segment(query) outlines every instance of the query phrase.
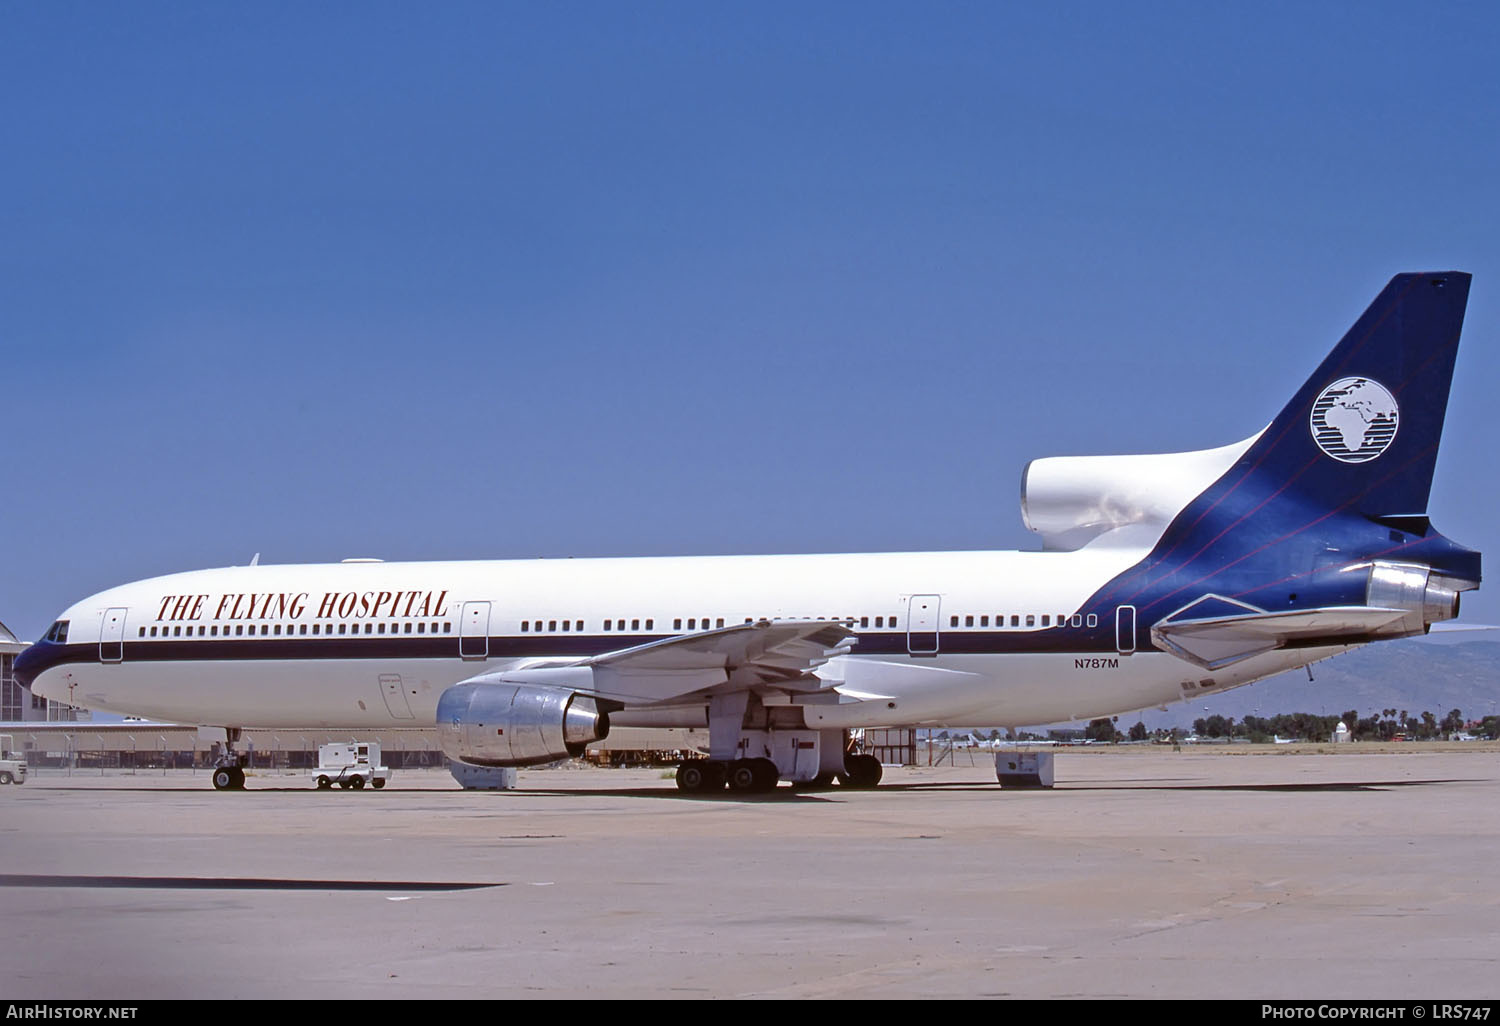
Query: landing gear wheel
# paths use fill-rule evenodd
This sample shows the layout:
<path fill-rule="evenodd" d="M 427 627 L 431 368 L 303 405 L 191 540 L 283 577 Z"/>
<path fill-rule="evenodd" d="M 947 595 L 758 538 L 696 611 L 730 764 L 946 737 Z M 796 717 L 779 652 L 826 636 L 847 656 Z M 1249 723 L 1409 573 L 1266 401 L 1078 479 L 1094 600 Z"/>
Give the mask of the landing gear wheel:
<path fill-rule="evenodd" d="M 356 774 L 351 780 L 350 785 L 353 789 L 358 790 L 363 789 L 365 785 L 365 777 Z"/>
<path fill-rule="evenodd" d="M 750 761 L 757 774 L 756 791 L 772 792 L 777 786 L 780 776 L 779 769 L 772 759 L 763 758 Z"/>
<path fill-rule="evenodd" d="M 742 792 L 752 792 L 760 789 L 762 774 L 756 770 L 755 760 L 736 760 L 728 766 L 728 784 L 731 790 Z"/>
<path fill-rule="evenodd" d="M 728 784 L 732 790 L 748 793 L 764 793 L 773 790 L 777 785 L 779 778 L 779 770 L 773 760 L 762 758 L 737 760 L 728 766 Z"/>
<path fill-rule="evenodd" d="M 857 789 L 870 789 L 877 786 L 883 774 L 882 767 L 878 759 L 872 755 L 846 755 L 844 772 L 838 775 L 839 782 L 844 786 Z"/>
<path fill-rule="evenodd" d="M 320 775 L 316 781 L 316 787 L 321 790 L 326 790 L 331 788 L 333 782 L 325 775 Z"/>
<path fill-rule="evenodd" d="M 676 775 L 676 781 L 678 788 L 682 791 L 690 793 L 697 793 L 707 789 L 707 760 L 696 759 L 685 761 L 679 765 Z"/>
<path fill-rule="evenodd" d="M 726 767 L 724 763 L 707 759 L 691 759 L 680 763 L 677 772 L 677 783 L 680 790 L 691 793 L 723 791 L 726 779 Z"/>
<path fill-rule="evenodd" d="M 218 790 L 229 790 L 235 788 L 235 780 L 233 769 L 229 767 L 221 767 L 214 770 L 212 778 L 213 786 Z"/>
<path fill-rule="evenodd" d="M 232 778 L 231 788 L 237 790 L 244 789 L 245 781 L 245 773 L 242 767 L 231 767 L 230 771 Z"/>
<path fill-rule="evenodd" d="M 386 779 L 376 778 L 371 781 L 372 785 L 375 789 L 380 789 L 384 787 L 386 783 Z"/>

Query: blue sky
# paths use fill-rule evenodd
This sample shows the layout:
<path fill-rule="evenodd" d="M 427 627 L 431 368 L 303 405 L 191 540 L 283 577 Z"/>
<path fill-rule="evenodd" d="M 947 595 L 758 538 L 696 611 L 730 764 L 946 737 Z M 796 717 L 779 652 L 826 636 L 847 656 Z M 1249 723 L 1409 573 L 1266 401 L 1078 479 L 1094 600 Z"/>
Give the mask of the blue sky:
<path fill-rule="evenodd" d="M 0 620 L 31 639 L 68 603 L 108 585 L 173 570 L 262 561 L 1033 547 L 1018 515 L 1018 479 L 1028 458 L 1069 453 L 1174 451 L 1230 443 L 1263 427 L 1394 272 L 1456 268 L 1476 274 L 1431 509 L 1438 528 L 1468 546 L 1500 553 L 1494 456 L 1500 226 L 1500 8 L 1479 4 L 534 3 L 56 4 L 0 8 L 0 362 L 7 386 L 0 421 L 10 488 L 0 508 Z M 1465 619 L 1500 623 L 1500 586 L 1469 599 Z"/>

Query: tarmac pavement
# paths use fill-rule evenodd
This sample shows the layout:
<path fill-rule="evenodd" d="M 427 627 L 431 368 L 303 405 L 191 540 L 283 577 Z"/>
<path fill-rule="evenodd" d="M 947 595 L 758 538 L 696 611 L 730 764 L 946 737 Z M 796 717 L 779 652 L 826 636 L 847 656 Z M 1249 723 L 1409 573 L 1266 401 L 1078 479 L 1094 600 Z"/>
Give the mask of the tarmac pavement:
<path fill-rule="evenodd" d="M 386 790 L 316 792 L 309 777 L 256 772 L 242 793 L 213 792 L 206 772 L 38 770 L 24 786 L 0 789 L 0 918 L 6 936 L 0 990 L 3 999 L 320 998 L 324 999 L 774 997 L 785 998 L 1023 997 L 1476 1000 L 1500 996 L 1500 891 L 1494 884 L 1500 833 L 1500 754 L 1481 747 L 1326 755 L 1303 749 L 1059 749 L 1056 788 L 1049 791 L 999 789 L 988 752 L 960 753 L 958 767 L 890 769 L 879 790 L 703 797 L 679 795 L 667 770 L 557 769 L 522 771 L 517 792 L 462 792 L 444 770 L 399 771 Z"/>

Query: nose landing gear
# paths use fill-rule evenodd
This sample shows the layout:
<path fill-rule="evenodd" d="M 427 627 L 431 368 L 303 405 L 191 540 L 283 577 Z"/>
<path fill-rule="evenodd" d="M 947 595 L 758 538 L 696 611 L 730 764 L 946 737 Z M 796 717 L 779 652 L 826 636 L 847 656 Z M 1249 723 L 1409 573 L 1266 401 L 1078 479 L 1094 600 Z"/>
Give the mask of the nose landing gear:
<path fill-rule="evenodd" d="M 224 728 L 225 736 L 223 741 L 214 741 L 212 748 L 214 763 L 212 782 L 215 790 L 243 790 L 245 785 L 245 767 L 249 757 L 248 753 L 236 750 L 242 739 L 242 728 Z"/>
<path fill-rule="evenodd" d="M 216 790 L 243 790 L 245 781 L 244 769 L 236 764 L 231 766 L 220 766 L 214 769 L 212 780 Z"/>

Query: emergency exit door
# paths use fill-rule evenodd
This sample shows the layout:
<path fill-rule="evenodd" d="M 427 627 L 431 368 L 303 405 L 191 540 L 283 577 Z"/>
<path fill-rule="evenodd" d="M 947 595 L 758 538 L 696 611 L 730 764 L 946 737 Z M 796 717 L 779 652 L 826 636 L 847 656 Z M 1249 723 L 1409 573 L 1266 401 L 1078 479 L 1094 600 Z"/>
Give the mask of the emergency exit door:
<path fill-rule="evenodd" d="M 490 602 L 466 602 L 462 604 L 460 624 L 460 656 L 465 659 L 485 659 L 488 654 L 488 631 L 490 611 Z"/>
<path fill-rule="evenodd" d="M 940 595 L 912 595 L 909 601 L 907 622 L 908 628 L 908 652 L 913 655 L 935 655 L 939 649 L 939 629 Z"/>
<path fill-rule="evenodd" d="M 1116 608 L 1116 637 L 1117 651 L 1123 655 L 1132 654 L 1136 649 L 1136 607 L 1132 605 L 1122 605 Z"/>

